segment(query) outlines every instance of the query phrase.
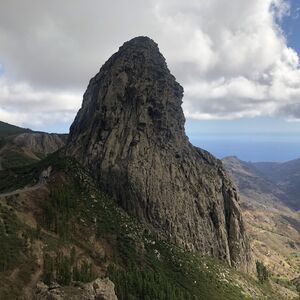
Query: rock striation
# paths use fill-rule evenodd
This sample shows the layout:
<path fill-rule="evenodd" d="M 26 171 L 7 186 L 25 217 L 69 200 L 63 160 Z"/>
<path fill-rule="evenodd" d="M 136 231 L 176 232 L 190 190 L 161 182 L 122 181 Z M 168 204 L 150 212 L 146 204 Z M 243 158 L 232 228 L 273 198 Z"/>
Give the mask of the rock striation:
<path fill-rule="evenodd" d="M 34 153 L 42 154 L 46 156 L 47 155 L 52 153 L 56 151 L 64 146 L 67 139 L 67 135 L 61 134 L 52 134 L 40 132 L 33 132 L 31 133 L 22 133 L 16 136 L 12 140 L 12 144 L 20 148 L 28 150 Z"/>
<path fill-rule="evenodd" d="M 222 163 L 206 151 L 195 147 L 189 142 L 184 129 L 185 118 L 181 107 L 184 90 L 171 74 L 163 57 L 154 41 L 147 37 L 137 37 L 125 43 L 102 67 L 97 75 L 92 78 L 84 95 L 82 105 L 71 127 L 67 145 L 67 154 L 75 157 L 91 170 L 93 175 L 107 192 L 112 195 L 125 210 L 172 242 L 192 251 L 197 251 L 223 259 L 233 266 L 244 268 L 250 259 L 248 242 L 238 201 L 238 195 L 236 189 L 222 167 Z"/>
<path fill-rule="evenodd" d="M 0 170 L 23 166 L 37 161 L 58 150 L 64 146 L 66 142 L 67 138 L 67 134 L 53 134 L 41 132 L 35 132 L 23 130 L 26 132 L 16 133 L 2 137 L 0 136 Z M 0 134 L 1 136 L 1 127 L 0 129 Z M 23 128 L 18 128 L 21 130 Z"/>

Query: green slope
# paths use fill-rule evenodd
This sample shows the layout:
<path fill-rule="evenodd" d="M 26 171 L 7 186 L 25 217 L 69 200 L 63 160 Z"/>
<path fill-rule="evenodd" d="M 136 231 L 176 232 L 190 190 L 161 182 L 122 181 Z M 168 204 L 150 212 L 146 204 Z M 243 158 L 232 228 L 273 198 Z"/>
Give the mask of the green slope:
<path fill-rule="evenodd" d="M 18 134 L 26 132 L 31 132 L 31 130 L 29 129 L 27 129 L 16 126 L 0 121 L 0 138 L 6 137 L 12 135 Z"/>
<path fill-rule="evenodd" d="M 16 297 L 6 299 L 16 299 L 28 285 L 28 273 L 38 272 L 33 244 L 42 244 L 44 264 L 41 277 L 45 282 L 53 278 L 62 285 L 70 285 L 73 280 L 88 281 L 98 276 L 108 276 L 115 282 L 118 299 L 173 299 L 217 299 L 231 300 L 250 299 L 249 288 L 263 299 L 280 299 L 272 290 L 268 284 L 260 285 L 255 280 L 228 267 L 217 260 L 196 253 L 192 254 L 166 242 L 127 214 L 109 197 L 99 189 L 86 170 L 73 160 L 55 154 L 40 162 L 21 169 L 16 168 L 5 172 L 0 172 L 0 192 L 12 190 L 37 183 L 40 172 L 51 165 L 53 169 L 51 181 L 40 190 L 39 197 L 31 197 L 28 191 L 23 195 L 21 191 L 16 194 L 0 198 L 2 208 L 0 215 L 0 231 L 1 245 L 6 245 L 4 249 L 12 249 L 12 252 L 7 250 L 0 251 L 0 281 L 4 283 L 0 288 L 0 300 L 4 297 Z M 36 225 L 29 226 L 24 220 L 32 212 Z"/>

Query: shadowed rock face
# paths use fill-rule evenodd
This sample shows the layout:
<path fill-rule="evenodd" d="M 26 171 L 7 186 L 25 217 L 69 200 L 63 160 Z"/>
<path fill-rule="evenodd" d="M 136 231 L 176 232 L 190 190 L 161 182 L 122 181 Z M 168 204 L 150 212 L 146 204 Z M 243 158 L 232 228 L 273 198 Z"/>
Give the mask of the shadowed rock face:
<path fill-rule="evenodd" d="M 189 142 L 184 130 L 185 119 L 181 108 L 183 93 L 183 89 L 171 74 L 162 55 L 159 51 L 157 44 L 147 37 L 137 37 L 124 44 L 102 67 L 100 71 L 90 82 L 84 95 L 82 107 L 78 113 L 71 127 L 67 148 L 68 154 L 74 156 L 90 169 L 105 190 L 117 199 L 120 205 L 141 221 L 170 240 L 188 249 L 202 252 L 225 260 L 231 265 L 245 267 L 249 259 L 249 250 L 236 190 L 224 171 L 221 162 L 205 151 L 192 146 Z"/>

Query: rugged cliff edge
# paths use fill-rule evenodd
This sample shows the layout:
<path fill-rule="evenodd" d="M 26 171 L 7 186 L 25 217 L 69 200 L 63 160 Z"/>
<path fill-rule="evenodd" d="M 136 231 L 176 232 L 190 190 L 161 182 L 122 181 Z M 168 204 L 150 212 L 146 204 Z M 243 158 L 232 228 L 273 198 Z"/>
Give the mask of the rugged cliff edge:
<path fill-rule="evenodd" d="M 117 199 L 120 205 L 141 221 L 170 240 L 188 249 L 201 252 L 223 259 L 233 266 L 245 267 L 249 259 L 249 248 L 242 217 L 238 202 L 238 196 L 235 188 L 222 167 L 222 163 L 207 152 L 197 148 L 190 144 L 184 130 L 184 117 L 181 105 L 184 90 L 170 73 L 164 58 L 159 51 L 157 44 L 147 37 L 137 37 L 124 44 L 102 67 L 99 72 L 90 82 L 84 95 L 82 107 L 78 113 L 71 127 L 67 147 L 67 153 L 75 157 L 89 168 L 104 189 Z"/>
<path fill-rule="evenodd" d="M 39 132 L 34 132 L 32 133 L 24 133 L 20 134 L 13 138 L 12 142 L 16 147 L 24 149 L 29 151 L 33 153 L 41 154 L 45 156 L 54 152 L 63 147 L 67 139 L 67 134 L 54 134 Z"/>
<path fill-rule="evenodd" d="M 36 132 L 9 124 L 0 121 L 0 170 L 12 168 L 13 167 L 24 166 L 41 159 L 63 147 L 65 145 L 67 138 L 67 134 L 60 134 L 40 132 Z"/>

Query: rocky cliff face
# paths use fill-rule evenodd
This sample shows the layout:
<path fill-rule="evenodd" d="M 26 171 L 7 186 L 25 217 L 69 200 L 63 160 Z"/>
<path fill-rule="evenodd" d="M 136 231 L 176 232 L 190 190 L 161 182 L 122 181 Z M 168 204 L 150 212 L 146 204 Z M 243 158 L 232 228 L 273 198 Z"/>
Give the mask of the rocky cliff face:
<path fill-rule="evenodd" d="M 52 134 L 40 132 L 35 132 L 31 133 L 22 133 L 18 135 L 12 139 L 12 143 L 19 148 L 26 149 L 34 153 L 42 154 L 46 156 L 47 155 L 56 151 L 64 146 L 67 139 L 67 135 L 59 134 Z"/>
<path fill-rule="evenodd" d="M 65 145 L 67 138 L 67 134 L 52 134 L 41 132 L 37 132 L 25 131 L 20 133 L 16 132 L 1 137 L 1 125 L 0 128 L 0 170 L 23 166 L 32 163 L 41 159 L 63 147 Z M 18 128 L 21 130 L 23 128 Z"/>
<path fill-rule="evenodd" d="M 83 99 L 83 104 L 71 127 L 67 147 L 67 153 L 74 156 L 90 169 L 105 190 L 115 197 L 121 206 L 144 223 L 170 240 L 188 249 L 202 252 L 222 259 L 234 266 L 246 266 L 249 259 L 249 249 L 243 221 L 238 202 L 238 196 L 235 188 L 223 169 L 221 162 L 205 151 L 197 148 L 190 144 L 184 130 L 185 120 L 181 106 L 183 94 L 183 89 L 171 74 L 162 55 L 159 51 L 157 44 L 147 37 L 137 37 L 126 43 L 103 65 L 100 71 L 90 82 Z"/>

